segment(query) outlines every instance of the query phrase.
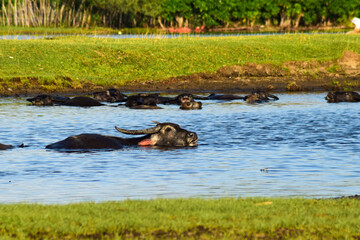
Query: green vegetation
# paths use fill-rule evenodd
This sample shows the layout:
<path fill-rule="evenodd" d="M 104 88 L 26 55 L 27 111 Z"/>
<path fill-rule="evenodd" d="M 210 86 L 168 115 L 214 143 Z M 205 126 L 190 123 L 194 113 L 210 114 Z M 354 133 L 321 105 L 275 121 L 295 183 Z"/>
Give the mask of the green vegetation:
<path fill-rule="evenodd" d="M 55 34 L 74 35 L 83 35 L 90 34 L 94 35 L 99 34 L 118 34 L 119 30 L 112 29 L 108 28 L 68 28 L 40 27 L 16 27 L 12 26 L 8 27 L 0 26 L 0 35 L 20 35 L 24 34 L 33 35 L 38 35 L 38 36 Z"/>
<path fill-rule="evenodd" d="M 161 199 L 144 201 L 136 200 L 129 200 L 118 202 L 90 203 L 79 203 L 63 205 L 15 204 L 0 204 L 0 239 L 125 239 L 129 238 L 146 239 L 239 239 L 247 238 L 256 239 L 358 239 L 360 235 L 358 226 L 360 221 L 360 201 L 356 199 L 327 199 L 317 200 L 313 199 L 251 198 L 240 199 L 228 198 L 221 199 Z"/>
<path fill-rule="evenodd" d="M 145 1 L 137 0 L 76 0 L 72 1 L 66 0 L 3 0 L 0 9 L 0 26 L 18 26 L 37 27 L 41 26 L 70 27 L 89 27 L 98 26 L 116 28 L 148 27 L 157 28 L 164 28 L 172 26 L 179 27 L 187 26 L 194 27 L 203 25 L 210 28 L 217 27 L 239 27 L 243 26 L 252 27 L 261 25 L 276 26 L 282 29 L 295 28 L 302 26 L 310 27 L 331 26 L 342 24 L 352 26 L 350 20 L 355 17 L 360 15 L 360 0 L 354 0 L 225 0 L 149 0 Z"/>
<path fill-rule="evenodd" d="M 360 54 L 359 35 L 345 35 L 341 34 L 321 35 L 294 34 L 296 35 L 266 36 L 214 37 L 203 38 L 191 37 L 185 37 L 170 39 L 157 38 L 149 39 L 104 39 L 84 37 L 59 37 L 34 40 L 0 40 L 0 94 L 4 89 L 13 88 L 11 89 L 37 88 L 45 90 L 60 90 L 64 88 L 82 89 L 88 86 L 119 86 L 138 81 L 159 81 L 171 77 L 189 75 L 202 72 L 214 72 L 224 66 L 240 65 L 246 63 L 279 64 L 290 61 L 326 61 L 340 58 L 345 50 L 350 50 Z"/>
<path fill-rule="evenodd" d="M 154 28 L 124 28 L 120 31 L 115 29 L 98 27 L 88 28 L 80 28 L 58 27 L 59 28 L 51 27 L 19 27 L 12 26 L 8 27 L 0 26 L 0 35 L 34 35 L 38 36 L 55 35 L 94 35 L 125 34 L 164 34 L 164 32 Z M 338 31 L 335 28 L 334 31 Z"/>

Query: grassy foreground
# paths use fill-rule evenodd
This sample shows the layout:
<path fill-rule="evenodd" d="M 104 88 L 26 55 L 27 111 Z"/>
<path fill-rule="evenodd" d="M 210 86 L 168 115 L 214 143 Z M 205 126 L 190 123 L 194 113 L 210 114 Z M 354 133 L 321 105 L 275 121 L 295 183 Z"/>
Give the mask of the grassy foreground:
<path fill-rule="evenodd" d="M 66 88 L 81 89 L 90 86 L 120 86 L 136 81 L 159 81 L 171 77 L 188 75 L 203 72 L 214 72 L 224 66 L 240 65 L 248 63 L 271 64 L 279 64 L 290 61 L 326 61 L 340 58 L 345 50 L 349 50 L 360 53 L 360 35 L 332 34 L 297 34 L 293 35 L 248 36 L 232 37 L 210 37 L 206 38 L 192 37 L 185 37 L 169 39 L 158 38 L 148 39 L 102 39 L 76 36 L 70 37 L 61 37 L 31 40 L 0 40 L 0 94 L 7 89 L 25 89 L 34 88 L 51 91 Z"/>
<path fill-rule="evenodd" d="M 146 201 L 134 200 L 129 200 L 118 202 L 68 204 L 68 205 L 8 204 L 0 204 L 0 239 L 122 239 L 126 238 L 147 239 L 245 239 L 360 239 L 360 233 L 359 225 L 360 219 L 360 201 L 355 199 L 324 199 L 320 200 L 310 199 L 254 198 L 237 199 L 231 198 L 218 199 L 159 199 Z"/>

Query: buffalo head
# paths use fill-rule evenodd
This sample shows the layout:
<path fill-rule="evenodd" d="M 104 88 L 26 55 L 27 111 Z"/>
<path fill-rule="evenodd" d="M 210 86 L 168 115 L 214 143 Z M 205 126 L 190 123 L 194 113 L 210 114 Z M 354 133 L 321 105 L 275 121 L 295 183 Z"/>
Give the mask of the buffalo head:
<path fill-rule="evenodd" d="M 194 102 L 194 96 L 192 94 L 184 93 L 185 94 L 181 94 L 179 95 L 175 98 L 178 104 L 181 105 L 182 103 L 189 102 Z"/>
<path fill-rule="evenodd" d="M 41 94 L 43 95 L 39 95 L 33 98 L 31 98 L 25 99 L 28 101 L 32 103 L 32 105 L 43 106 L 52 106 L 54 104 L 53 101 L 53 97 L 49 95 Z"/>
<path fill-rule="evenodd" d="M 276 96 L 268 93 L 264 91 L 253 91 L 251 94 L 244 97 L 244 100 L 249 103 L 258 103 L 267 102 L 271 100 L 271 99 L 275 101 L 280 99 Z"/>
<path fill-rule="evenodd" d="M 202 109 L 202 103 L 200 102 L 185 102 L 180 105 L 180 109 L 185 110 L 195 110 Z"/>
<path fill-rule="evenodd" d="M 94 92 L 93 95 L 94 99 L 99 101 L 116 102 L 122 102 L 126 100 L 127 96 L 120 92 L 119 90 L 111 88 L 105 91 L 98 92 Z"/>
<path fill-rule="evenodd" d="M 157 125 L 151 128 L 140 130 L 127 130 L 115 127 L 118 131 L 127 134 L 137 135 L 141 135 L 148 134 L 142 140 L 137 143 L 138 145 L 145 146 L 154 146 L 177 147 L 184 147 L 191 146 L 189 147 L 197 146 L 197 142 L 198 138 L 196 132 L 191 132 L 181 128 L 179 125 L 172 123 L 161 123 L 155 122 Z"/>
<path fill-rule="evenodd" d="M 359 94 L 356 92 L 349 91 L 347 92 L 329 92 L 325 98 L 326 99 L 328 103 L 347 102 L 359 102 L 360 100 L 360 94 Z"/>

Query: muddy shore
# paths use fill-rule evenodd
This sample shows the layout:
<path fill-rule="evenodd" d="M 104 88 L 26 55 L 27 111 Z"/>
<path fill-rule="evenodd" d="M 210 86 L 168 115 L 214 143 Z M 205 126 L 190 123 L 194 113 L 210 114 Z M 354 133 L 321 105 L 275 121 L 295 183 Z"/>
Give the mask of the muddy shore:
<path fill-rule="evenodd" d="M 48 91 L 41 86 L 37 86 L 30 88 L 25 88 L 20 85 L 14 89 L 10 88 L 5 89 L 2 96 L 28 96 L 45 93 L 70 95 L 81 94 L 91 94 L 92 92 L 110 88 L 116 88 L 124 92 L 148 92 L 171 93 L 187 92 L 200 93 L 218 92 L 227 93 L 237 92 L 238 93 L 245 93 L 257 89 L 266 90 L 270 92 L 313 91 L 325 91 L 348 90 L 356 91 L 360 90 L 360 55 L 354 52 L 346 51 L 342 57 L 336 60 L 321 62 L 316 61 L 304 62 L 288 62 L 280 65 L 268 64 L 258 64 L 250 63 L 243 65 L 229 66 L 220 68 L 216 73 L 197 73 L 187 76 L 182 76 L 174 77 L 160 81 L 153 81 L 135 80 L 126 85 L 118 86 L 96 86 L 86 83 L 80 89 L 66 88 L 60 89 L 53 91 Z"/>

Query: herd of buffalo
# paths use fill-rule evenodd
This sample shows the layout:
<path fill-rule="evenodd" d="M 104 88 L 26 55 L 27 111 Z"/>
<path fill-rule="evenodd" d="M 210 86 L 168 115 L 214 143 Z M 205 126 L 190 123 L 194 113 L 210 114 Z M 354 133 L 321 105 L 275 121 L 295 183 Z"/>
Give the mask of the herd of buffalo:
<path fill-rule="evenodd" d="M 243 96 L 229 94 L 225 95 L 221 94 L 211 94 L 207 97 L 199 96 L 187 93 L 181 94 L 175 97 L 165 97 L 158 94 L 139 94 L 127 96 L 116 89 L 110 89 L 101 92 L 94 92 L 92 97 L 76 97 L 72 98 L 59 96 L 43 95 L 39 95 L 33 98 L 26 99 L 33 104 L 31 105 L 44 106 L 60 105 L 71 106 L 78 106 L 83 107 L 100 106 L 104 105 L 104 102 L 113 103 L 119 103 L 131 109 L 161 109 L 158 104 L 168 105 L 170 104 L 179 105 L 180 109 L 187 110 L 202 109 L 202 103 L 194 100 L 231 100 L 242 99 L 249 103 L 260 103 L 279 99 L 275 96 L 264 91 L 255 91 L 249 95 Z"/>
<path fill-rule="evenodd" d="M 166 105 L 171 104 L 179 105 L 182 110 L 202 109 L 202 103 L 194 100 L 243 100 L 249 103 L 261 103 L 279 99 L 277 96 L 270 94 L 265 91 L 253 91 L 250 95 L 243 96 L 228 94 L 211 94 L 205 97 L 186 93 L 173 97 L 165 97 L 158 94 L 139 94 L 127 96 L 116 89 L 109 89 L 101 92 L 94 92 L 92 97 L 85 97 L 81 96 L 72 98 L 66 97 L 47 95 L 44 94 L 31 98 L 26 99 L 33 105 L 42 106 L 48 106 L 59 105 L 84 107 L 99 106 L 105 105 L 107 103 L 119 103 L 131 109 L 161 109 L 158 104 Z M 69 137 L 61 141 L 46 146 L 46 148 L 53 149 L 120 149 L 126 146 L 136 145 L 145 146 L 178 147 L 192 147 L 197 146 L 198 137 L 196 133 L 185 130 L 176 124 L 167 122 L 163 123 L 155 122 L 156 126 L 147 129 L 137 130 L 128 130 L 115 127 L 117 131 L 127 134 L 136 135 L 144 135 L 140 137 L 128 138 L 123 138 L 112 136 L 107 136 L 96 134 L 82 134 Z M 329 92 L 325 98 L 329 103 L 346 102 L 360 102 L 360 94 L 350 91 L 346 92 Z M 0 150 L 13 149 L 13 145 L 0 144 Z"/>

